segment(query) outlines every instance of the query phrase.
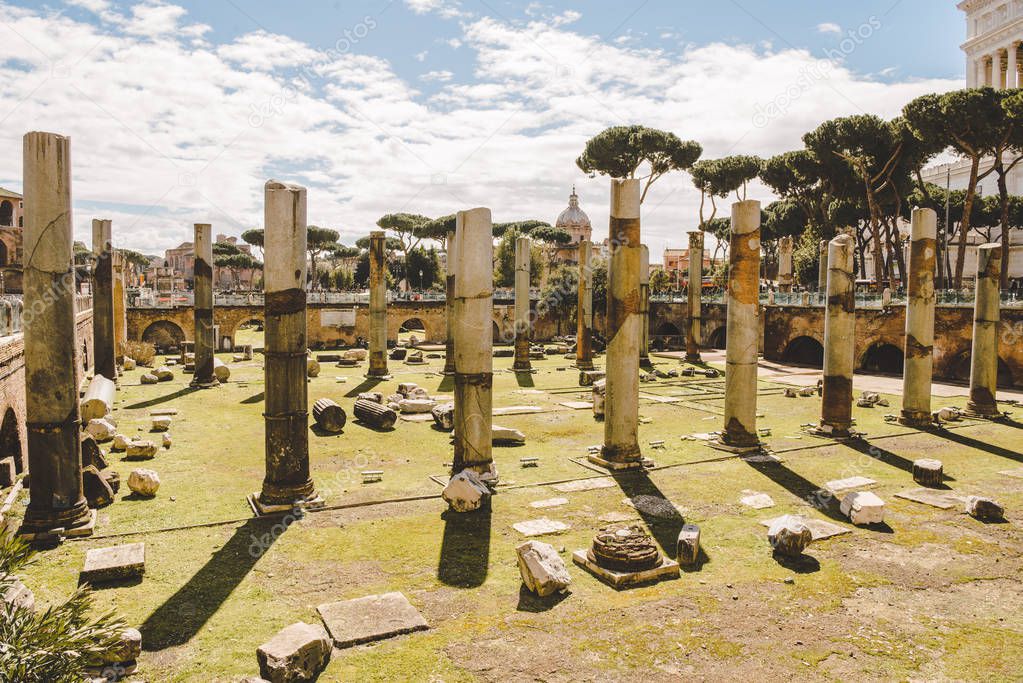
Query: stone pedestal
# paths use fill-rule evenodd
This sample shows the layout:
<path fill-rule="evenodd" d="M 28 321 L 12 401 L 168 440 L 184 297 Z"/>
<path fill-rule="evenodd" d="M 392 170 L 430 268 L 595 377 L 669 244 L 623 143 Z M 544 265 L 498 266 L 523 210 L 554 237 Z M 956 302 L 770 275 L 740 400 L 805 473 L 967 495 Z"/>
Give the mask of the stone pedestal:
<path fill-rule="evenodd" d="M 604 443 L 599 457 L 589 456 L 592 462 L 615 469 L 643 468 L 638 437 L 639 350 L 641 339 L 640 291 L 641 243 L 640 210 L 640 181 L 636 179 L 612 179 L 611 184 L 610 234 L 611 253 L 608 273 L 606 387 Z"/>
<path fill-rule="evenodd" d="M 730 261 L 727 300 L 725 401 L 724 428 L 721 435 L 722 445 L 737 448 L 754 448 L 760 446 L 756 425 L 757 393 L 757 369 L 759 329 L 760 213 L 760 201 L 749 200 L 733 204 L 731 220 Z"/>
<path fill-rule="evenodd" d="M 784 293 L 791 293 L 793 286 L 793 238 L 790 236 L 786 236 L 779 239 L 778 250 L 778 278 L 779 290 Z"/>
<path fill-rule="evenodd" d="M 446 233 L 446 247 L 447 253 L 445 311 L 446 333 L 445 363 L 443 371 L 443 375 L 455 375 L 454 325 L 453 321 L 454 301 L 455 269 L 454 264 L 456 260 L 456 232 L 453 228 Z"/>
<path fill-rule="evenodd" d="M 996 400 L 998 361 L 998 340 L 997 329 L 1000 319 L 1000 298 L 999 289 L 1001 262 L 1004 255 L 1000 244 L 991 243 L 981 245 L 978 249 L 978 268 L 975 292 L 975 304 L 969 397 L 967 411 L 975 416 L 990 417 L 1000 416 Z"/>
<path fill-rule="evenodd" d="M 828 258 L 829 266 L 825 323 L 823 375 L 821 432 L 838 437 L 848 436 L 852 425 L 853 373 L 855 362 L 855 333 L 854 240 L 849 234 L 839 234 L 830 243 Z"/>
<path fill-rule="evenodd" d="M 531 365 L 529 356 L 530 344 L 530 294 L 531 242 L 528 237 L 517 237 L 515 245 L 515 267 L 514 294 L 515 334 L 514 347 L 515 353 L 513 369 L 517 371 L 531 372 Z"/>
<path fill-rule="evenodd" d="M 687 307 L 688 317 L 686 331 L 686 360 L 692 362 L 701 362 L 700 350 L 702 337 L 701 323 L 702 313 L 702 290 L 703 268 L 704 235 L 702 231 L 688 232 L 689 246 L 689 267 L 687 293 Z"/>
<path fill-rule="evenodd" d="M 592 241 L 583 241 L 578 244 L 579 270 L 577 318 L 576 367 L 582 371 L 590 371 L 594 369 L 592 351 L 593 312 L 592 307 L 592 280 L 593 274 L 592 261 Z"/>
<path fill-rule="evenodd" d="M 214 313 L 212 227 L 208 224 L 194 224 L 195 261 L 194 266 L 194 288 L 195 368 L 191 386 L 199 388 L 211 388 L 220 384 L 214 372 Z"/>
<path fill-rule="evenodd" d="M 117 380 L 114 320 L 114 307 L 111 220 L 94 220 L 92 222 L 93 253 L 96 259 L 93 274 L 93 353 L 95 374 L 113 381 Z"/>
<path fill-rule="evenodd" d="M 936 258 L 936 214 L 932 209 L 913 209 L 910 247 L 904 371 L 903 405 L 899 421 L 904 425 L 916 427 L 926 427 L 932 425 L 931 396 L 931 385 L 933 369 L 933 355 L 935 308 L 935 295 L 934 278 Z"/>
<path fill-rule="evenodd" d="M 824 294 L 827 290 L 827 285 L 829 270 L 829 242 L 826 240 L 820 240 L 819 245 L 819 268 L 818 291 Z"/>
<path fill-rule="evenodd" d="M 468 468 L 486 477 L 496 478 L 492 455 L 492 352 L 493 246 L 491 212 L 484 207 L 458 213 L 456 219 L 458 256 L 453 265 L 455 269 L 455 413 L 453 475 Z"/>
<path fill-rule="evenodd" d="M 306 192 L 304 187 L 271 180 L 265 186 L 265 260 L 264 273 L 265 291 L 265 445 L 266 473 L 261 492 L 255 502 L 259 512 L 287 509 L 296 503 L 312 503 L 318 500 L 309 470 L 308 429 L 306 302 L 307 241 Z"/>
<path fill-rule="evenodd" d="M 369 309 L 369 368 L 367 377 L 387 377 L 387 329 L 385 257 L 386 251 L 386 237 L 384 231 L 373 231 L 370 236 L 369 261 L 369 292 L 370 296 Z"/>
<path fill-rule="evenodd" d="M 30 499 L 20 534 L 31 536 L 63 527 L 66 535 L 91 535 L 95 516 L 89 509 L 83 490 L 78 392 L 79 346 L 76 336 L 75 279 L 73 267 L 70 140 L 66 137 L 50 133 L 32 132 L 24 136 L 24 320 L 25 402 L 29 469 L 31 473 Z"/>

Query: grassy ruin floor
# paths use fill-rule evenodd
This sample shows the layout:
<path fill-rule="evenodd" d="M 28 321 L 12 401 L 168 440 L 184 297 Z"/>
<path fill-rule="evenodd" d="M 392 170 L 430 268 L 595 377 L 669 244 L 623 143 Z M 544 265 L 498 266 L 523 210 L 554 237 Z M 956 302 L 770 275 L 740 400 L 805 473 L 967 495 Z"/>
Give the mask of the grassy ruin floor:
<path fill-rule="evenodd" d="M 190 391 L 186 374 L 158 386 L 140 386 L 138 370 L 123 377 L 115 415 L 123 433 L 146 432 L 152 409 L 174 407 L 173 447 L 148 463 L 163 479 L 157 499 L 135 500 L 124 487 L 115 504 L 98 512 L 97 536 L 43 553 L 25 577 L 41 604 L 60 599 L 73 589 L 87 549 L 140 540 L 147 544 L 147 569 L 143 582 L 99 590 L 98 608 L 114 607 L 145 634 L 139 681 L 233 681 L 257 672 L 255 649 L 284 626 L 299 620 L 315 623 L 318 603 L 401 590 L 429 621 L 431 631 L 337 652 L 320 680 L 676 680 L 681 676 L 778 680 L 795 676 L 846 680 L 935 679 L 1010 680 L 1023 671 L 1023 598 L 1019 580 L 1023 547 L 1023 480 L 999 472 L 1023 469 L 1023 424 L 967 423 L 943 435 L 915 432 L 883 421 L 899 407 L 854 409 L 859 428 L 869 434 L 865 445 L 838 445 L 806 435 L 799 428 L 818 417 L 819 398 L 784 398 L 779 384 L 761 383 L 759 403 L 767 443 L 783 461 L 779 464 L 750 464 L 681 436 L 721 429 L 722 380 L 687 378 L 642 385 L 640 443 L 663 440 L 666 447 L 645 449 L 658 467 L 647 476 L 621 476 L 611 488 L 562 493 L 548 483 L 599 476 L 583 465 L 587 446 L 602 442 L 602 428 L 587 410 L 573 410 L 559 404 L 588 398 L 561 357 L 537 363 L 538 373 L 519 377 L 507 371 L 511 359 L 495 360 L 495 407 L 536 405 L 545 412 L 494 418 L 528 434 L 527 446 L 494 449 L 503 485 L 489 512 L 460 517 L 446 513 L 434 475 L 443 475 L 451 454 L 450 438 L 427 423 L 403 422 L 384 434 L 350 422 L 341 436 L 310 436 L 313 476 L 328 505 L 351 507 L 310 514 L 286 527 L 276 519 L 253 521 L 244 496 L 260 488 L 263 470 L 262 371 L 259 353 L 253 362 L 231 363 L 232 381 L 212 391 Z M 671 554 L 681 520 L 701 525 L 705 555 L 702 565 L 675 580 L 616 593 L 569 562 L 570 553 L 587 545 L 607 513 L 635 514 Z M 761 521 L 791 511 L 847 525 L 833 506 L 811 507 L 824 482 L 856 475 L 870 477 L 887 506 L 887 529 L 863 529 L 814 544 L 803 562 L 782 564 L 772 558 Z M 522 540 L 511 524 L 541 517 L 564 521 L 571 530 L 543 539 L 562 551 L 574 579 L 571 595 L 541 601 L 521 590 L 514 549 Z M 988 494 L 1007 506 L 1009 523 L 985 525 L 953 509 L 944 511 L 893 497 L 914 486 L 908 467 L 919 456 L 940 457 L 956 494 Z M 423 369 L 392 362 L 393 380 L 377 385 L 363 381 L 364 368 L 340 369 L 327 364 L 309 386 L 310 399 L 333 397 L 349 412 L 356 393 L 372 389 L 391 393 L 399 381 L 414 381 L 438 394 L 451 394 L 451 381 L 439 375 L 442 360 Z M 645 495 L 672 500 L 680 516 L 642 516 L 622 500 Z M 738 501 L 745 491 L 770 493 L 777 506 L 754 511 Z M 535 510 L 529 503 L 558 496 L 570 501 L 559 507 Z M 114 453 L 111 464 L 125 478 L 136 465 Z M 363 485 L 360 472 L 383 469 L 383 482 Z M 524 456 L 540 457 L 536 470 L 518 466 Z M 678 362 L 654 359 L 665 370 Z M 423 500 L 379 502 L 418 496 Z"/>

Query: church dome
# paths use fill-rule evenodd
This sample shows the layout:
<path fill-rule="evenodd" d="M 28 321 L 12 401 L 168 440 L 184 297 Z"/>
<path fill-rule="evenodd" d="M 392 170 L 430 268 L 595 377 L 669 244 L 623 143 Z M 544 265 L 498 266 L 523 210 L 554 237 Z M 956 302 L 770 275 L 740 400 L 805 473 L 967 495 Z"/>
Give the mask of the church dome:
<path fill-rule="evenodd" d="M 584 211 L 580 208 L 578 196 L 574 187 L 571 195 L 570 195 L 568 208 L 563 211 L 559 216 L 556 223 L 556 227 L 563 228 L 570 231 L 575 230 L 582 230 L 587 231 L 587 236 L 592 227 L 590 219 Z"/>

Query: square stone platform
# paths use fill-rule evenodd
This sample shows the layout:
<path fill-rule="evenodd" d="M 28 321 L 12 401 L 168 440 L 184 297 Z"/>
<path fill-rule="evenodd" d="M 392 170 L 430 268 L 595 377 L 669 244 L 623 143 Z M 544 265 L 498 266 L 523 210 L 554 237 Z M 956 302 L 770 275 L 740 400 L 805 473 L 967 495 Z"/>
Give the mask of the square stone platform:
<path fill-rule="evenodd" d="M 573 553 L 573 561 L 612 587 L 619 590 L 633 586 L 680 577 L 680 568 L 677 562 L 663 556 L 660 565 L 651 569 L 635 572 L 618 572 L 601 567 L 589 558 L 587 550 L 578 550 Z"/>
<path fill-rule="evenodd" d="M 86 555 L 84 567 L 79 575 L 79 583 L 96 584 L 140 578 L 145 572 L 145 543 L 135 543 L 123 545 L 89 550 Z"/>
<path fill-rule="evenodd" d="M 429 625 L 401 592 L 394 592 L 344 601 L 322 604 L 316 608 L 336 647 L 344 648 L 428 629 Z"/>

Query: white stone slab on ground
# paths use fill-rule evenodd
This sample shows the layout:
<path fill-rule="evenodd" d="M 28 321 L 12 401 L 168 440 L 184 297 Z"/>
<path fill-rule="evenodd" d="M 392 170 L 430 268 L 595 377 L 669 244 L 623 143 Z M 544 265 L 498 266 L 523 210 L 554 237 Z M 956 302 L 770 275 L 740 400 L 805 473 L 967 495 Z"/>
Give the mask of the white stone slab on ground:
<path fill-rule="evenodd" d="M 569 525 L 558 521 L 545 518 L 530 520 L 513 524 L 512 528 L 527 537 L 540 536 L 545 535 L 562 533 L 570 529 Z"/>
<path fill-rule="evenodd" d="M 343 648 L 385 639 L 400 635 L 429 629 L 427 622 L 401 592 L 393 592 L 350 600 L 323 604 L 316 608 L 336 647 Z"/>
<path fill-rule="evenodd" d="M 825 488 L 833 493 L 874 485 L 877 481 L 861 476 L 855 476 L 853 477 L 830 481 L 825 484 Z"/>
<path fill-rule="evenodd" d="M 961 504 L 964 498 L 955 495 L 950 492 L 926 488 L 918 488 L 910 490 L 894 493 L 895 497 L 927 505 L 941 509 L 950 509 Z"/>
<path fill-rule="evenodd" d="M 145 543 L 135 543 L 123 545 L 89 550 L 86 555 L 85 562 L 79 578 L 80 582 L 92 584 L 132 579 L 141 577 L 144 573 L 145 567 Z"/>
<path fill-rule="evenodd" d="M 569 498 L 555 498 L 531 502 L 530 505 L 532 508 L 541 509 L 557 507 L 565 505 L 569 503 Z"/>
<path fill-rule="evenodd" d="M 748 490 L 743 491 L 744 496 L 740 500 L 741 503 L 754 509 L 767 509 L 775 506 L 775 503 L 771 496 L 765 493 L 760 493 Z"/>
<path fill-rule="evenodd" d="M 510 406 L 492 409 L 492 416 L 503 416 L 541 413 L 544 409 L 540 406 Z"/>
<path fill-rule="evenodd" d="M 807 517 L 799 515 L 794 515 L 808 527 L 811 531 L 813 541 L 823 540 L 828 538 L 845 534 L 852 533 L 851 529 L 837 525 L 827 521 Z M 759 522 L 764 526 L 770 528 L 774 522 L 782 517 L 765 520 Z"/>
<path fill-rule="evenodd" d="M 1010 470 L 1000 471 L 999 474 L 1010 477 L 1023 479 L 1023 467 L 1012 469 Z"/>
<path fill-rule="evenodd" d="M 598 518 L 601 522 L 610 523 L 619 523 L 641 519 L 637 513 L 632 513 L 610 512 L 599 516 Z"/>
<path fill-rule="evenodd" d="M 584 410 L 591 409 L 593 405 L 592 401 L 565 401 L 558 404 L 573 410 Z"/>
<path fill-rule="evenodd" d="M 566 493 L 592 490 L 615 487 L 616 483 L 611 478 L 594 478 L 568 482 L 552 486 L 555 490 Z"/>

